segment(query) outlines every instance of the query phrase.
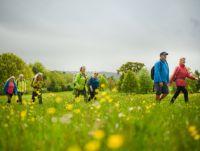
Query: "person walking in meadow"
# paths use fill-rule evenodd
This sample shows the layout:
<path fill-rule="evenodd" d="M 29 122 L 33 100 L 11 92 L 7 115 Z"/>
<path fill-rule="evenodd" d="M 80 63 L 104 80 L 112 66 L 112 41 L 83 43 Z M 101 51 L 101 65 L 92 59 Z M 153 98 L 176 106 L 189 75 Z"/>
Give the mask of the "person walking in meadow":
<path fill-rule="evenodd" d="M 156 100 L 160 102 L 163 99 L 169 94 L 169 90 L 168 86 L 169 80 L 169 69 L 168 65 L 167 60 L 168 53 L 167 52 L 164 52 L 160 53 L 160 59 L 159 61 L 155 63 L 154 68 L 154 87 L 156 91 Z"/>
<path fill-rule="evenodd" d="M 170 83 L 171 85 L 174 81 L 176 84 L 176 91 L 170 102 L 172 104 L 173 104 L 178 96 L 179 96 L 180 92 L 183 92 L 184 93 L 184 97 L 186 104 L 189 100 L 188 93 L 186 86 L 187 84 L 186 82 L 186 78 L 189 78 L 193 80 L 198 80 L 197 78 L 190 74 L 188 70 L 185 65 L 186 61 L 186 59 L 184 58 L 180 58 L 179 62 L 179 66 L 175 68 L 175 70 L 173 74 L 170 79 Z"/>
<path fill-rule="evenodd" d="M 80 68 L 80 72 L 75 76 L 74 83 L 74 88 L 75 98 L 80 97 L 78 96 L 83 95 L 86 102 L 87 100 L 86 86 L 87 82 L 86 68 L 87 67 L 83 66 Z"/>
<path fill-rule="evenodd" d="M 89 97 L 88 101 L 89 101 L 95 98 L 96 93 L 97 95 L 97 90 L 99 87 L 99 83 L 98 74 L 96 71 L 93 76 L 93 77 L 90 78 L 88 82 L 88 87 L 90 96 Z"/>
<path fill-rule="evenodd" d="M 13 76 L 9 78 L 6 82 L 4 86 L 4 92 L 7 96 L 7 103 L 11 103 L 11 100 L 13 95 L 17 95 L 17 86 L 15 81 L 15 77 Z"/>
<path fill-rule="evenodd" d="M 18 93 L 17 91 L 18 98 L 17 103 L 18 101 L 21 105 L 22 103 L 22 97 L 23 95 L 26 91 L 26 82 L 24 78 L 24 75 L 22 74 L 20 74 L 18 79 L 17 80 L 16 84 L 17 82 Z"/>
<path fill-rule="evenodd" d="M 32 88 L 33 87 L 32 97 L 32 101 L 35 102 L 35 98 L 38 97 L 39 103 L 40 104 L 42 104 L 42 88 L 44 83 L 43 82 L 43 74 L 41 73 L 37 73 L 33 79 L 32 83 L 31 84 Z"/>

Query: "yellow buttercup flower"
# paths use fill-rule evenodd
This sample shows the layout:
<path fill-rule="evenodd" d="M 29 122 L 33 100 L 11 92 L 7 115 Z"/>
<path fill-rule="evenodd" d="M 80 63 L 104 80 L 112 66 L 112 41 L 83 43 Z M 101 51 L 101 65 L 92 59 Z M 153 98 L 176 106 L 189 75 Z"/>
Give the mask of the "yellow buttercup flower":
<path fill-rule="evenodd" d="M 47 109 L 47 113 L 52 115 L 55 114 L 56 110 L 56 109 L 52 107 Z"/>
<path fill-rule="evenodd" d="M 73 105 L 71 104 L 67 104 L 66 107 L 67 110 L 71 111 L 73 109 Z"/>
<path fill-rule="evenodd" d="M 80 113 L 80 109 L 76 109 L 75 108 L 74 113 L 79 114 Z"/>
<path fill-rule="evenodd" d="M 92 134 L 94 138 L 99 140 L 103 138 L 104 138 L 105 134 L 103 130 L 95 130 L 97 131 L 93 131 Z"/>
<path fill-rule="evenodd" d="M 197 126 L 190 126 L 189 125 L 188 130 L 190 134 L 195 140 L 199 140 L 200 138 L 200 136 L 196 127 Z"/>
<path fill-rule="evenodd" d="M 58 102 L 58 104 L 62 102 L 62 98 L 60 97 L 56 97 L 56 99 L 55 100 L 57 104 Z"/>
<path fill-rule="evenodd" d="M 101 88 L 105 88 L 107 86 L 105 84 L 101 84 Z"/>
<path fill-rule="evenodd" d="M 100 142 L 98 141 L 93 140 L 93 141 L 88 142 L 85 146 L 85 150 L 88 151 L 98 151 L 100 147 Z"/>
<path fill-rule="evenodd" d="M 74 146 L 70 146 L 67 150 L 68 151 L 81 151 L 81 148 L 79 146 L 75 145 Z"/>
<path fill-rule="evenodd" d="M 24 119 L 25 118 L 27 113 L 26 110 L 22 111 L 20 114 L 22 119 Z"/>
<path fill-rule="evenodd" d="M 122 135 L 116 134 L 117 135 L 113 135 L 109 136 L 108 141 L 107 139 L 107 144 L 108 148 L 113 149 L 117 149 L 121 147 L 123 145 L 124 141 L 124 137 Z"/>

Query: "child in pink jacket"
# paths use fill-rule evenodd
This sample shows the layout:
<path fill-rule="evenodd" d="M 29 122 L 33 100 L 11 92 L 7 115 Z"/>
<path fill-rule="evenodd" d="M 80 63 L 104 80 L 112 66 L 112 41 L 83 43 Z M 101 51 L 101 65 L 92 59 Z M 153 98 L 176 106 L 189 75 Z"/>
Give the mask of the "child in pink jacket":
<path fill-rule="evenodd" d="M 185 65 L 185 60 L 186 60 L 185 58 L 181 58 L 179 62 L 179 66 L 177 67 L 176 68 L 171 78 L 170 79 L 170 84 L 174 81 L 176 83 L 176 87 L 177 87 L 176 91 L 170 102 L 171 103 L 173 104 L 177 97 L 179 96 L 180 92 L 183 92 L 184 93 L 184 97 L 186 104 L 189 100 L 188 95 L 188 92 L 186 88 L 187 84 L 186 82 L 186 78 L 189 78 L 193 80 L 197 80 L 197 78 L 196 78 L 190 74 L 188 70 Z"/>

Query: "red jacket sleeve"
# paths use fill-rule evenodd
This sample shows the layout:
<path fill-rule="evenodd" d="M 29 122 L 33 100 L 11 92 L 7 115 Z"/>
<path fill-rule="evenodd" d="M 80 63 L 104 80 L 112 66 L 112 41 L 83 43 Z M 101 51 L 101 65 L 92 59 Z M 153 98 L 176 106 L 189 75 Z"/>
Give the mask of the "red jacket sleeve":
<path fill-rule="evenodd" d="M 195 80 L 195 78 L 192 74 L 191 75 L 187 69 L 186 68 L 187 72 L 187 78 L 194 80 Z"/>
<path fill-rule="evenodd" d="M 179 67 L 176 67 L 170 79 L 170 83 L 173 83 L 171 82 L 175 81 L 176 76 L 178 72 Z"/>

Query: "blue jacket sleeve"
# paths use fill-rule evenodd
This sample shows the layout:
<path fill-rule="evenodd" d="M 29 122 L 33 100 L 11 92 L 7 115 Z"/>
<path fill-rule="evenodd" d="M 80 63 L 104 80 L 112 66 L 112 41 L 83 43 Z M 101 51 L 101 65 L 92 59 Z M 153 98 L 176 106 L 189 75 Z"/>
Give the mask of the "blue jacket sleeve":
<path fill-rule="evenodd" d="M 160 71 L 160 64 L 161 63 L 157 62 L 154 67 L 154 82 L 162 82 Z"/>
<path fill-rule="evenodd" d="M 91 79 L 92 79 L 91 77 L 88 81 L 88 86 L 92 85 L 91 84 Z"/>
<path fill-rule="evenodd" d="M 4 86 L 4 92 L 6 95 L 8 86 L 8 81 L 7 81 Z"/>

